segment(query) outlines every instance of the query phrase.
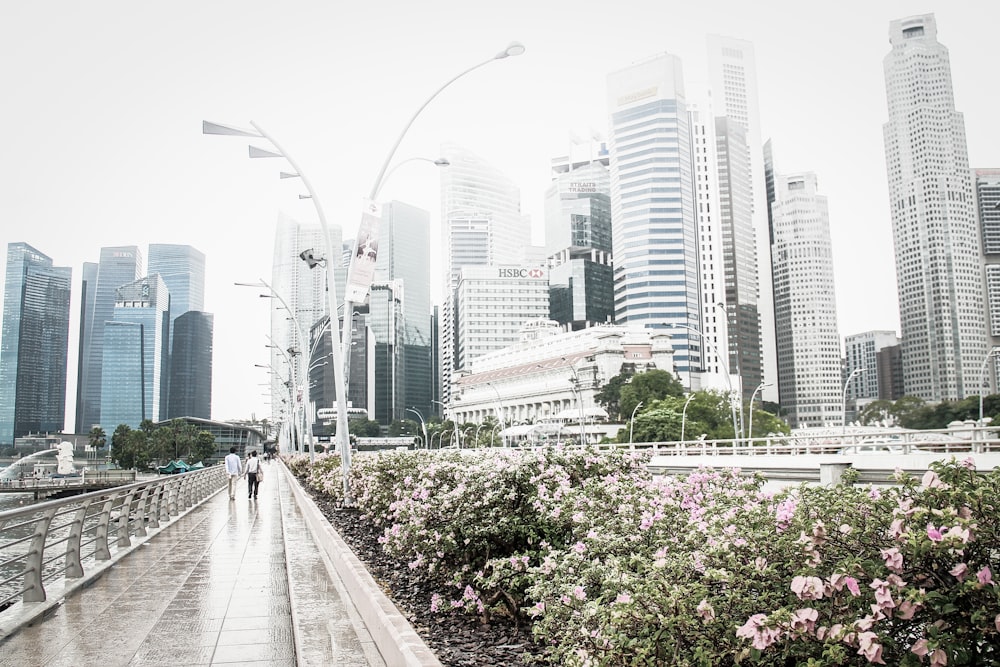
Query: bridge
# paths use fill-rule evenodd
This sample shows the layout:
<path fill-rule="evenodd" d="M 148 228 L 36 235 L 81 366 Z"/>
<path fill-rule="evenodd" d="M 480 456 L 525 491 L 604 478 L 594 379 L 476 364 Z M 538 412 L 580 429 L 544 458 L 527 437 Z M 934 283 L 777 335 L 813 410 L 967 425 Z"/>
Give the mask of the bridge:
<path fill-rule="evenodd" d="M 263 665 L 432 666 L 441 664 L 337 534 L 280 460 L 265 465 L 266 476 L 258 500 L 228 497 L 222 466 L 144 481 L 0 513 L 0 667 L 30 665 Z M 822 478 L 823 466 L 869 470 L 874 478 L 900 466 L 919 474 L 933 459 L 973 456 L 980 470 L 1000 464 L 1000 441 L 981 437 L 959 445 L 949 439 L 905 443 L 906 451 L 856 452 L 848 456 L 824 442 L 720 443 L 634 443 L 654 450 L 650 468 L 667 474 L 704 466 L 756 469 L 773 480 L 831 482 Z"/>

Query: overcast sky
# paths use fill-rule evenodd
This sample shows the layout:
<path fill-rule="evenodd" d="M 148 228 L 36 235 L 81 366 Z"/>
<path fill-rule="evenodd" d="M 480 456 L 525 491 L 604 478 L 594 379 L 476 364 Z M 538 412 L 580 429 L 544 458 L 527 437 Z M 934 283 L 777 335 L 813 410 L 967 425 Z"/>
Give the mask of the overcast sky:
<path fill-rule="evenodd" d="M 301 185 L 278 179 L 279 161 L 249 160 L 244 139 L 201 135 L 202 119 L 247 126 L 252 119 L 277 138 L 311 178 L 331 224 L 343 225 L 353 237 L 362 203 L 391 145 L 412 113 L 446 80 L 518 40 L 527 46 L 525 55 L 493 63 L 453 84 L 422 113 L 397 153 L 397 159 L 437 156 L 441 142 L 459 142 L 502 170 L 521 186 L 522 205 L 539 235 L 551 157 L 567 152 L 569 132 L 607 131 L 606 74 L 663 51 L 681 57 L 689 93 L 705 82 L 706 35 L 714 33 L 750 40 L 756 49 L 763 135 L 772 139 L 779 172 L 814 171 L 830 204 L 840 336 L 873 329 L 899 329 L 881 127 L 886 115 L 882 59 L 888 51 L 889 20 L 935 12 L 941 41 L 950 49 L 957 108 L 964 113 L 972 167 L 1000 167 L 1000 95 L 996 81 L 996 30 L 1000 23 L 1000 2 L 953 0 L 947 3 L 848 0 L 837 3 L 717 1 L 587 0 L 260 1 L 44 1 L 0 3 L 0 125 L 6 134 L 0 162 L 0 242 L 25 241 L 74 271 L 67 426 L 73 424 L 81 266 L 97 259 L 102 246 L 159 243 L 191 244 L 207 254 L 206 310 L 215 313 L 214 419 L 267 416 L 266 372 L 253 365 L 266 362 L 267 302 L 232 282 L 269 279 L 274 228 L 279 210 L 304 221 L 316 219 L 311 204 L 297 199 Z M 432 240 L 438 236 L 439 180 L 433 166 L 417 160 L 396 171 L 381 193 L 432 211 Z M 439 270 L 432 268 L 435 295 L 439 293 Z"/>

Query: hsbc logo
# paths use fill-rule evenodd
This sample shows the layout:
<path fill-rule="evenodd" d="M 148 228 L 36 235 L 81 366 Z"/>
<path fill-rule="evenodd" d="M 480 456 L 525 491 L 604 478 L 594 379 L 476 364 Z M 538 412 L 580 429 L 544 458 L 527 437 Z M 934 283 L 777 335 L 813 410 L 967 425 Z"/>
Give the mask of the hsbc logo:
<path fill-rule="evenodd" d="M 503 267 L 498 269 L 498 277 L 503 278 L 532 278 L 536 279 L 544 277 L 544 271 L 540 268 L 532 268 L 530 269 L 524 268 Z"/>

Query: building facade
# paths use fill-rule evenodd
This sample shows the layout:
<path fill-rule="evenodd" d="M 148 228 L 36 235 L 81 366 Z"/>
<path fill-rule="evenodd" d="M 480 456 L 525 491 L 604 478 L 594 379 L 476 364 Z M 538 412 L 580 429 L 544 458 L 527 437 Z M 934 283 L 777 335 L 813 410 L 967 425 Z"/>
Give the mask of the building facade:
<path fill-rule="evenodd" d="M 102 406 L 104 335 L 105 322 L 113 321 L 118 287 L 132 283 L 143 275 L 144 267 L 143 255 L 137 246 L 102 247 L 95 271 L 85 264 L 81 320 L 80 357 L 76 414 L 76 432 L 87 433 L 93 426 L 102 425 Z"/>
<path fill-rule="evenodd" d="M 775 178 L 775 200 L 771 205 L 774 228 L 774 244 L 772 251 L 774 266 L 774 296 L 778 349 L 779 404 L 792 428 L 837 426 L 843 424 L 841 352 L 836 310 L 832 248 L 826 197 L 819 194 L 816 176 L 810 173 Z"/>
<path fill-rule="evenodd" d="M 937 25 L 932 13 L 890 21 L 889 34 L 891 49 L 883 61 L 888 107 L 888 121 L 883 125 L 890 208 L 892 218 L 901 329 L 905 392 L 931 402 L 960 399 L 979 393 L 978 378 L 987 350 L 987 332 L 982 281 L 982 254 L 962 115 L 955 108 L 948 49 L 937 41 Z"/>
<path fill-rule="evenodd" d="M 1000 169 L 974 169 L 977 215 L 978 215 L 984 261 L 984 283 L 983 288 L 986 299 L 988 323 L 988 345 L 990 349 L 1000 346 Z M 1000 361 L 995 354 L 987 368 L 988 372 L 985 380 L 989 385 L 982 390 L 991 394 L 997 393 Z"/>
<path fill-rule="evenodd" d="M 174 319 L 170 332 L 172 344 L 166 418 L 192 417 L 206 420 L 211 418 L 212 394 L 213 340 L 213 314 L 192 310 Z"/>
<path fill-rule="evenodd" d="M 615 279 L 615 323 L 637 327 L 668 327 L 674 323 L 696 329 L 701 325 L 699 278 L 698 235 L 692 179 L 691 134 L 681 63 L 677 57 L 664 53 L 610 74 L 607 79 L 612 217 Z M 686 335 L 676 337 L 675 365 L 684 385 L 690 386 L 690 372 L 703 364 L 699 354 Z"/>
<path fill-rule="evenodd" d="M 71 269 L 63 267 L 54 267 L 52 259 L 25 243 L 8 243 L 5 274 L 2 331 L 0 338 L 0 445 L 13 445 L 14 439 L 31 433 L 63 431 L 65 413 L 71 278 Z"/>

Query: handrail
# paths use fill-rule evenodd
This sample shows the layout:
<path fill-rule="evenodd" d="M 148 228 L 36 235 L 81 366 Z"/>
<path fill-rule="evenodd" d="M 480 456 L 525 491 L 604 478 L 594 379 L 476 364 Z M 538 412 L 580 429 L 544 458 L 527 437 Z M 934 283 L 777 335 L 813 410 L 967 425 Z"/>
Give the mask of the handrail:
<path fill-rule="evenodd" d="M 0 614 L 20 601 L 26 603 L 46 601 L 46 585 L 63 578 L 69 580 L 82 578 L 86 569 L 97 566 L 132 545 L 132 538 L 147 536 L 147 530 L 157 528 L 223 487 L 226 482 L 224 466 L 216 465 L 205 469 L 160 477 L 61 499 L 42 502 L 0 513 Z"/>

